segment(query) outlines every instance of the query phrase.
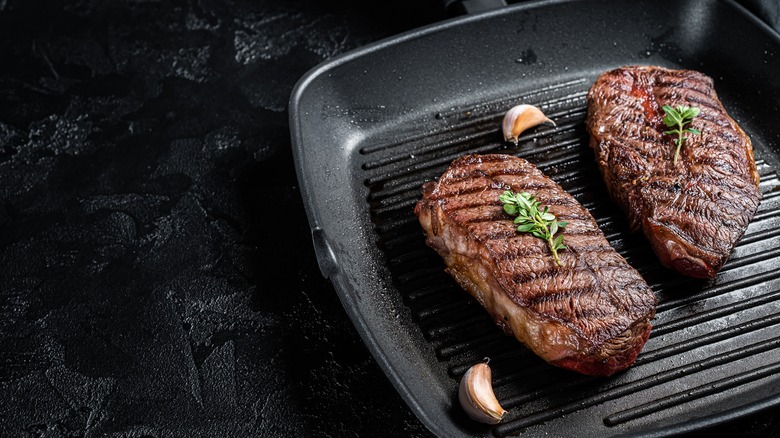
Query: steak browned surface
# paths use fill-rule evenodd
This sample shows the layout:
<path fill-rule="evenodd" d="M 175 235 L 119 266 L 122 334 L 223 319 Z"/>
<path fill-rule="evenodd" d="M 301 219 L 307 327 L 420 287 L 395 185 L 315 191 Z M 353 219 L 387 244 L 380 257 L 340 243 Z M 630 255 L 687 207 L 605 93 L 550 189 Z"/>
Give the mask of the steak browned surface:
<path fill-rule="evenodd" d="M 549 363 L 588 375 L 609 375 L 627 368 L 633 363 L 649 336 L 656 303 L 655 295 L 640 275 L 611 247 L 589 212 L 558 185 L 525 160 L 507 155 L 469 155 L 454 160 L 438 181 L 424 184 L 422 199 L 416 204 L 415 212 L 427 236 L 426 243 L 443 257 L 447 272 L 487 310 L 499 326 Z M 506 190 L 531 193 L 560 220 L 569 222 L 563 234 L 566 250 L 559 252 L 561 266 L 556 265 L 545 240 L 517 231 L 512 219 L 503 209 L 499 196 Z"/>
<path fill-rule="evenodd" d="M 713 278 L 728 258 L 735 244 L 744 233 L 760 202 L 759 177 L 754 159 L 751 141 L 740 127 L 727 113 L 717 96 L 711 78 L 696 71 L 634 66 L 611 70 L 598 77 L 589 91 L 587 128 L 590 134 L 590 146 L 594 150 L 599 167 L 610 194 L 627 214 L 632 230 L 642 229 L 662 264 L 690 277 Z M 688 133 L 676 166 L 673 162 L 676 134 L 663 134 L 670 129 L 664 122 L 663 105 L 699 107 L 701 111 L 689 126 L 701 131 L 700 135 Z"/>

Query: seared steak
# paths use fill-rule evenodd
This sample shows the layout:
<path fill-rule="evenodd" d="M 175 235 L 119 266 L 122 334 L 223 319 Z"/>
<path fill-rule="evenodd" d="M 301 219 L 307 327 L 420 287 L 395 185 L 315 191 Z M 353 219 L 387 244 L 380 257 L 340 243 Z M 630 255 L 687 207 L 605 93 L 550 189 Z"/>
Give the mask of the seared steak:
<path fill-rule="evenodd" d="M 590 134 L 590 146 L 594 150 L 599 167 L 610 194 L 626 213 L 632 230 L 642 229 L 662 264 L 689 276 L 700 278 L 713 278 L 726 261 L 738 239 L 743 235 L 760 202 L 759 180 L 750 139 L 727 113 L 715 92 L 712 79 L 696 71 L 635 66 L 615 69 L 602 74 L 594 83 L 589 91 L 587 128 Z M 702 110 L 689 126 L 701 131 L 701 135 L 689 134 L 682 146 L 677 164 L 673 163 L 676 136 L 663 133 L 670 129 L 664 123 L 663 105 L 697 107 Z"/>
<path fill-rule="evenodd" d="M 655 295 L 640 275 L 611 247 L 589 212 L 558 185 L 525 160 L 507 155 L 469 155 L 454 160 L 438 181 L 424 184 L 422 199 L 416 204 L 415 213 L 427 235 L 426 243 L 443 257 L 447 272 L 484 307 L 506 333 L 514 336 L 548 363 L 589 375 L 609 375 L 628 367 L 633 363 L 649 336 L 656 303 Z M 560 220 L 569 222 L 563 234 L 566 250 L 559 252 L 561 266 L 556 265 L 545 240 L 517 231 L 512 218 L 503 209 L 499 196 L 506 190 L 531 193 Z"/>

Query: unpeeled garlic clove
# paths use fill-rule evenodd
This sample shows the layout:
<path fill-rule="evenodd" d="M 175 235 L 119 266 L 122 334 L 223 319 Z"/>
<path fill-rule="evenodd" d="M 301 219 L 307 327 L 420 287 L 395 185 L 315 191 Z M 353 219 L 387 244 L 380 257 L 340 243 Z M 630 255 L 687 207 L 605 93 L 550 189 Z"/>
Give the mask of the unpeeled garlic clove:
<path fill-rule="evenodd" d="M 508 141 L 512 140 L 513 144 L 517 144 L 520 134 L 527 129 L 545 123 L 556 126 L 552 120 L 546 117 L 540 109 L 534 106 L 525 104 L 521 104 L 510 109 L 505 115 L 503 119 L 502 126 L 504 140 Z"/>
<path fill-rule="evenodd" d="M 489 360 L 472 366 L 463 376 L 460 382 L 459 389 L 459 400 L 461 405 L 469 417 L 477 421 L 489 424 L 495 424 L 499 423 L 507 412 L 501 406 L 495 396 L 492 386 L 492 371 L 488 364 Z"/>

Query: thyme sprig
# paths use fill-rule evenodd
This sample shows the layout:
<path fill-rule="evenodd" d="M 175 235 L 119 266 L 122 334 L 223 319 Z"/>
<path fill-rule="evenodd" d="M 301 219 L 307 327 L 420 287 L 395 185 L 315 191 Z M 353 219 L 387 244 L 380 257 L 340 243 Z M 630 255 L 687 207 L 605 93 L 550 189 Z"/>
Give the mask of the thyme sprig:
<path fill-rule="evenodd" d="M 686 128 L 696 116 L 700 113 L 700 109 L 696 107 L 691 107 L 678 105 L 674 108 L 665 104 L 662 108 L 666 114 L 663 120 L 667 126 L 674 129 L 665 131 L 666 134 L 677 134 L 679 138 L 675 139 L 676 149 L 673 162 L 676 166 L 682 144 L 689 138 L 683 135 L 686 131 L 695 134 L 702 134 L 699 130 L 690 127 Z"/>
<path fill-rule="evenodd" d="M 508 190 L 499 196 L 499 200 L 504 203 L 503 207 L 505 212 L 515 217 L 513 222 L 517 225 L 517 231 L 530 233 L 534 236 L 545 240 L 551 251 L 556 265 L 561 266 L 557 251 L 567 249 L 563 242 L 563 235 L 559 234 L 555 237 L 556 233 L 563 231 L 568 222 L 564 221 L 558 221 L 554 214 L 549 212 L 549 206 L 542 207 L 541 203 L 533 196 L 526 192 L 516 193 Z"/>

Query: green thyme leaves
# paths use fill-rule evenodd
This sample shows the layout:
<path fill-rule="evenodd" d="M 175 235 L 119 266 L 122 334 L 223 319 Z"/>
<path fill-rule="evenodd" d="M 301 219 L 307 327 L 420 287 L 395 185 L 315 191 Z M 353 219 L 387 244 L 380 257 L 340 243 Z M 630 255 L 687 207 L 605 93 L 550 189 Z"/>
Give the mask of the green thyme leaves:
<path fill-rule="evenodd" d="M 683 134 L 687 132 L 695 134 L 702 134 L 699 130 L 693 128 L 687 127 L 696 116 L 700 113 L 700 109 L 696 107 L 691 107 L 679 105 L 674 108 L 665 104 L 662 108 L 666 114 L 663 120 L 667 127 L 676 128 L 671 130 L 665 131 L 666 134 L 677 134 L 679 138 L 675 139 L 676 149 L 673 162 L 676 165 L 681 147 L 688 137 Z"/>
<path fill-rule="evenodd" d="M 561 234 L 568 222 L 558 221 L 554 215 L 549 212 L 549 206 L 542 207 L 541 203 L 533 196 L 526 192 L 516 194 L 511 191 L 506 191 L 498 197 L 504 205 L 504 211 L 510 215 L 515 217 L 514 222 L 517 226 L 517 232 L 530 233 L 534 236 L 545 240 L 548 244 L 556 264 L 562 266 L 557 251 L 567 249 L 563 242 L 563 234 L 556 235 L 560 230 Z"/>

